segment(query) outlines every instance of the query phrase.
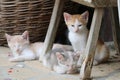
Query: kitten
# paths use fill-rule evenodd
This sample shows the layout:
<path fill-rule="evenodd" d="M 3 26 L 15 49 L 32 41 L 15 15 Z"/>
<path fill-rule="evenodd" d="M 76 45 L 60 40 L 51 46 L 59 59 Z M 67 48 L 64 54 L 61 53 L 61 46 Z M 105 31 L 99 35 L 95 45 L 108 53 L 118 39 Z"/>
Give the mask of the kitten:
<path fill-rule="evenodd" d="M 58 73 L 65 74 L 63 73 L 71 74 L 79 72 L 78 71 L 77 62 L 79 58 L 78 57 L 80 56 L 75 54 L 74 52 L 74 55 L 72 51 L 65 51 L 62 49 L 55 49 L 51 51 L 44 55 L 43 65 L 53 70 Z"/>
<path fill-rule="evenodd" d="M 22 61 L 31 60 L 38 59 L 42 50 L 43 44 L 43 42 L 38 42 L 30 44 L 29 38 L 29 34 L 28 31 L 26 31 L 21 35 L 16 35 L 12 36 L 7 34 L 8 33 L 5 34 L 8 44 L 8 45 L 12 52 L 13 56 L 13 58 L 10 58 L 9 61 Z M 53 47 L 53 49 L 58 48 L 60 48 L 66 50 L 64 49 L 68 50 L 71 50 L 72 48 L 72 47 L 68 45 L 54 44 Z"/>
<path fill-rule="evenodd" d="M 84 50 L 86 47 L 87 40 L 88 38 L 89 32 L 86 26 L 87 26 L 88 21 L 89 13 L 88 11 L 85 12 L 80 15 L 78 14 L 76 15 L 72 15 L 68 13 L 64 13 L 64 16 L 65 22 L 69 31 L 69 33 L 68 37 L 73 47 L 74 51 L 75 51 L 79 50 L 83 52 L 84 55 Z M 108 60 L 109 56 L 109 51 L 107 47 L 105 45 L 103 41 L 99 40 L 98 40 L 96 49 L 95 54 L 94 60 L 93 64 L 96 65 L 102 62 L 104 62 Z M 79 65 L 83 64 L 82 63 L 81 57 L 80 60 L 78 62 Z"/>

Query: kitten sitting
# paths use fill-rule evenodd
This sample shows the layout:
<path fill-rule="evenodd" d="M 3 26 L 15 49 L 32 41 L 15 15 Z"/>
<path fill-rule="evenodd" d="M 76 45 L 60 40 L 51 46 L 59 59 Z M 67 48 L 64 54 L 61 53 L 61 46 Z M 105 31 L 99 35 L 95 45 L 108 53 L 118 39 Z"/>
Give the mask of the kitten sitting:
<path fill-rule="evenodd" d="M 79 55 L 76 55 L 78 54 L 71 51 L 65 51 L 61 49 L 55 49 L 51 51 L 44 55 L 43 65 L 55 71 L 55 72 L 63 74 L 64 73 L 71 74 L 79 72 L 77 65 L 77 62 L 79 58 Z"/>
<path fill-rule="evenodd" d="M 84 55 L 84 50 L 85 50 L 88 38 L 89 32 L 86 26 L 87 26 L 89 14 L 89 12 L 87 11 L 81 14 L 72 15 L 68 13 L 64 13 L 64 16 L 65 22 L 69 31 L 69 35 L 68 36 L 71 43 L 75 52 L 76 51 L 78 50 L 83 52 L 83 57 Z M 97 46 L 96 47 L 94 60 L 93 64 L 95 65 L 99 64 L 108 60 L 109 56 L 109 51 L 107 47 L 105 46 L 104 42 L 99 39 L 97 42 Z M 81 65 L 83 61 L 81 55 L 80 58 L 78 62 L 78 65 L 82 66 Z"/>
<path fill-rule="evenodd" d="M 16 35 L 12 36 L 7 34 L 5 34 L 8 44 L 8 45 L 12 52 L 13 56 L 13 57 L 8 60 L 10 61 L 24 61 L 38 59 L 42 50 L 43 44 L 43 42 L 38 42 L 30 44 L 29 38 L 29 34 L 28 31 L 26 31 L 21 35 Z M 69 50 L 73 49 L 72 48 L 72 47 L 68 45 L 54 44 L 53 47 L 53 49 L 58 48 Z"/>

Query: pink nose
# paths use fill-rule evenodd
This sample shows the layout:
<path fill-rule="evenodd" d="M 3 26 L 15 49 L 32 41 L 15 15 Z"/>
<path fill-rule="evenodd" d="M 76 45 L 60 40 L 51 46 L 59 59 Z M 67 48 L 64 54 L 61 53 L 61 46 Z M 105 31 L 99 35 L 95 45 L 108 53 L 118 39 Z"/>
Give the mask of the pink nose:
<path fill-rule="evenodd" d="M 77 28 L 75 28 L 75 32 L 78 32 L 80 30 Z"/>

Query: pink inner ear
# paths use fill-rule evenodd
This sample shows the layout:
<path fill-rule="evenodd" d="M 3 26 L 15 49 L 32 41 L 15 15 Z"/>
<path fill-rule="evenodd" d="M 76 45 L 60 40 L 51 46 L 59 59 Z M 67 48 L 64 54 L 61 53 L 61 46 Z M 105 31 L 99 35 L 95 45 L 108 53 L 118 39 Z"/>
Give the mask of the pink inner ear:
<path fill-rule="evenodd" d="M 65 21 L 67 21 L 71 19 L 71 14 L 67 13 L 64 12 L 64 17 Z"/>
<path fill-rule="evenodd" d="M 58 52 L 57 51 L 56 55 L 59 60 L 62 60 L 63 59 L 63 55 Z"/>
<path fill-rule="evenodd" d="M 28 40 L 28 35 L 29 37 L 28 31 L 25 31 L 23 34 L 23 38 L 27 40 Z"/>
<path fill-rule="evenodd" d="M 86 20 L 88 20 L 89 14 L 88 10 L 87 12 L 86 10 L 82 15 L 81 13 L 82 18 Z"/>
<path fill-rule="evenodd" d="M 11 36 L 6 33 L 5 35 L 8 42 L 9 40 L 10 42 Z"/>

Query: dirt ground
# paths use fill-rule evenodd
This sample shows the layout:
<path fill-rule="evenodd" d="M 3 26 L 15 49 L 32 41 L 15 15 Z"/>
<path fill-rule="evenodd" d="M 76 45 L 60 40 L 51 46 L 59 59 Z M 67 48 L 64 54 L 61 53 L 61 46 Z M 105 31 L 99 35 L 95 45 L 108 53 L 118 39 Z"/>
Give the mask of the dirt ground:
<path fill-rule="evenodd" d="M 10 52 L 9 48 L 5 47 L 0 47 L 0 80 L 79 80 L 79 74 L 58 74 L 53 71 L 50 70 L 46 68 L 37 60 L 32 61 L 18 62 L 9 62 L 8 59 L 8 55 L 9 57 L 8 53 Z M 111 55 L 111 56 L 108 62 L 103 64 L 98 65 L 93 67 L 91 77 L 92 75 L 93 80 L 120 80 L 120 56 L 117 54 L 113 45 L 113 42 L 109 42 L 111 43 L 106 43 L 109 47 Z"/>

